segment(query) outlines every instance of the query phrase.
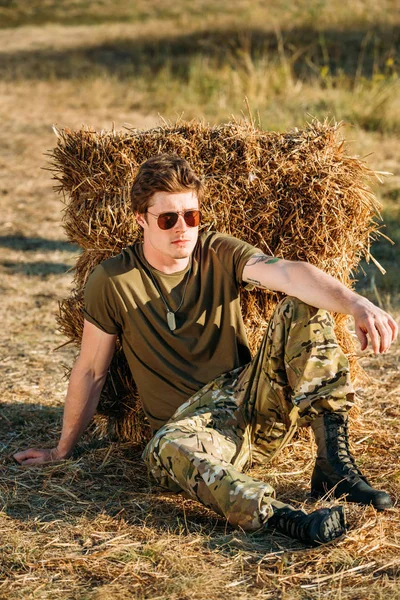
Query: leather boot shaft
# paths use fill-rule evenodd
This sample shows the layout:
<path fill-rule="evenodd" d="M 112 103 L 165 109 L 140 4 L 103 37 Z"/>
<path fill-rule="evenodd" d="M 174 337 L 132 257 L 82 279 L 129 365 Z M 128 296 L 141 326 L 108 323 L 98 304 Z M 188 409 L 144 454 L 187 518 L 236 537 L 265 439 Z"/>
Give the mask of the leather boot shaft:
<path fill-rule="evenodd" d="M 313 497 L 320 497 L 332 489 L 334 497 L 346 496 L 347 501 L 363 504 L 371 504 L 378 510 L 383 510 L 392 506 L 392 502 L 389 495 L 385 492 L 374 489 L 359 469 L 349 449 L 348 425 L 347 413 L 325 413 L 314 421 L 312 425 L 318 449 L 316 462 L 311 481 L 311 493 Z"/>
<path fill-rule="evenodd" d="M 328 475 L 333 483 L 337 483 L 345 479 L 350 482 L 354 483 L 361 479 L 366 480 L 357 465 L 350 451 L 349 445 L 348 426 L 348 418 L 347 413 L 325 413 L 312 422 L 312 427 L 317 445 L 317 455 L 316 464 Z"/>

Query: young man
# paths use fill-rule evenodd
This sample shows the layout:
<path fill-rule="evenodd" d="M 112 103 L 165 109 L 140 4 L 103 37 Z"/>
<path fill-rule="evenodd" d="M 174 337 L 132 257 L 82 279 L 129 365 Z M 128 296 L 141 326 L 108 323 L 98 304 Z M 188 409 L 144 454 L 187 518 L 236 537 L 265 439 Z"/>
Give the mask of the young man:
<path fill-rule="evenodd" d="M 85 324 L 80 354 L 73 368 L 65 405 L 61 438 L 54 449 L 29 449 L 14 456 L 22 465 L 37 464 L 68 457 L 95 412 L 118 334 L 154 434 L 143 455 L 152 476 L 171 490 L 182 491 L 223 515 L 233 525 L 248 531 L 273 528 L 311 545 L 332 541 L 345 531 L 343 508 L 319 509 L 308 515 L 274 499 L 274 491 L 269 484 L 252 479 L 242 472 L 253 460 L 268 461 L 288 440 L 298 426 L 310 424 L 315 434 L 318 451 L 310 488 L 316 497 L 331 489 L 336 498 L 345 494 L 349 501 L 372 505 L 380 511 L 393 505 L 388 494 L 372 489 L 357 467 L 348 449 L 346 412 L 354 397 L 347 360 L 336 341 L 330 311 L 353 315 L 362 350 L 370 342 L 375 353 L 385 352 L 397 335 L 397 325 L 389 315 L 310 264 L 283 260 L 264 255 L 259 249 L 227 235 L 209 232 L 198 235 L 203 184 L 185 160 L 173 155 L 158 155 L 143 163 L 132 186 L 132 206 L 143 232 L 143 243 L 137 243 L 97 267 L 89 279 L 85 294 Z M 239 288 L 247 283 L 288 294 L 275 310 L 257 356 L 251 359 L 240 309 Z"/>

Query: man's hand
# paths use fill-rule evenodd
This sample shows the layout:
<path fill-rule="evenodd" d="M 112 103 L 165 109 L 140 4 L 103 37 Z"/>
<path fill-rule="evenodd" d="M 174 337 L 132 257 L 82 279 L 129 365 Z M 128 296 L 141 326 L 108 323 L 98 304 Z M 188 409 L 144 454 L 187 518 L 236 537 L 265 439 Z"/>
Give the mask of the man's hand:
<path fill-rule="evenodd" d="M 43 464 L 50 463 L 62 460 L 66 457 L 61 456 L 57 448 L 45 449 L 39 449 L 31 448 L 17 453 L 12 456 L 16 461 L 23 466 L 39 464 Z"/>
<path fill-rule="evenodd" d="M 354 309 L 352 313 L 355 323 L 355 330 L 361 344 L 361 350 L 366 350 L 369 340 L 375 354 L 386 352 L 398 334 L 398 326 L 395 320 L 387 313 L 364 298 L 355 304 Z"/>
<path fill-rule="evenodd" d="M 243 281 L 274 291 L 279 291 L 297 298 L 310 305 L 333 312 L 352 315 L 355 321 L 355 331 L 361 343 L 361 350 L 366 350 L 369 341 L 375 354 L 386 352 L 398 334 L 398 326 L 395 320 L 387 313 L 363 297 L 346 287 L 339 281 L 311 264 L 300 261 L 290 261 L 269 256 L 260 253 L 252 256 L 244 267 L 243 276 Z"/>

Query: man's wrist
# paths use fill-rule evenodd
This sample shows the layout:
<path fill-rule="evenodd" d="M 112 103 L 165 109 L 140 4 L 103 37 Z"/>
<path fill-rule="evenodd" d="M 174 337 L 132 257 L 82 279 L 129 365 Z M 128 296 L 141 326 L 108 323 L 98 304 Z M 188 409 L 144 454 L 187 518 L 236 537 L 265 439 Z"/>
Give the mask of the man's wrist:
<path fill-rule="evenodd" d="M 355 293 L 355 297 L 351 303 L 350 307 L 349 314 L 355 318 L 360 316 L 360 314 L 364 313 L 372 303 L 366 298 Z"/>
<path fill-rule="evenodd" d="M 72 452 L 73 449 L 62 445 L 60 442 L 57 447 L 56 446 L 54 455 L 55 454 L 54 458 L 57 459 L 63 460 L 68 458 L 71 456 Z"/>

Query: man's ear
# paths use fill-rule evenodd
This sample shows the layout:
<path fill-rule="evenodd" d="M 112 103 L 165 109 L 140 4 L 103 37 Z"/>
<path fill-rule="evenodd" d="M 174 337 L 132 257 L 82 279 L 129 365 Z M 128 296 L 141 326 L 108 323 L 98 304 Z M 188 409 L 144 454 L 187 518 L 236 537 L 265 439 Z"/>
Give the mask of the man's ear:
<path fill-rule="evenodd" d="M 138 224 L 143 228 L 145 223 L 147 223 L 146 221 L 145 214 L 137 213 L 135 213 L 135 217 Z"/>

